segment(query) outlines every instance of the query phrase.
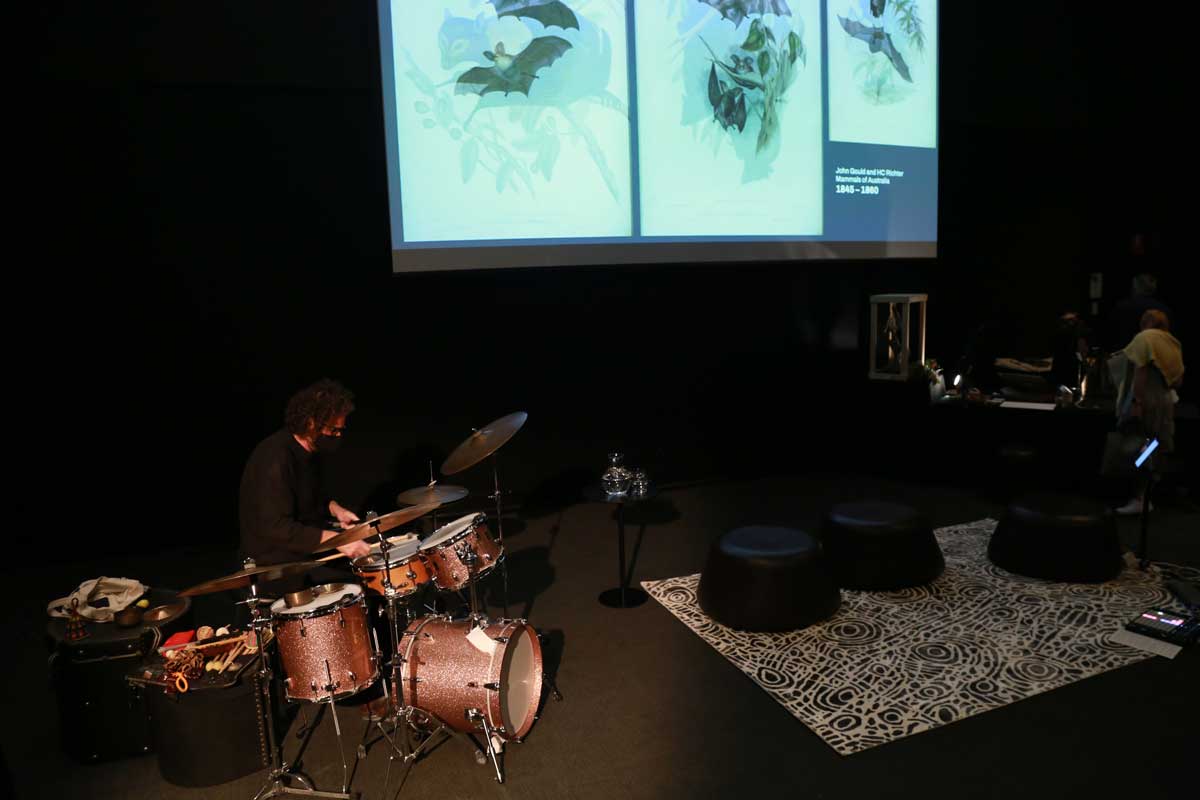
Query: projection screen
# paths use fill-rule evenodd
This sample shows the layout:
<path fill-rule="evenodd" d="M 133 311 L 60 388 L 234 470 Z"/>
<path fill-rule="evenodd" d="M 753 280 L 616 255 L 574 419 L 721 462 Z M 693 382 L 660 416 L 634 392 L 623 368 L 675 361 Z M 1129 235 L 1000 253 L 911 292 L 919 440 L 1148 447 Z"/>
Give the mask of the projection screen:
<path fill-rule="evenodd" d="M 938 0 L 379 0 L 380 57 L 393 270 L 399 272 L 506 267 L 935 257 L 937 252 L 938 144 Z"/>

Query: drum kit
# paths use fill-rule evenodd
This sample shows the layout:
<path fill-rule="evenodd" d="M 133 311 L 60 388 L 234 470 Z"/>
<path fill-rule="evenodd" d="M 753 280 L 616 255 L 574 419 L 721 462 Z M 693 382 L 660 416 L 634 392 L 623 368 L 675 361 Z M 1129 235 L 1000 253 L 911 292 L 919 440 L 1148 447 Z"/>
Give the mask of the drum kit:
<path fill-rule="evenodd" d="M 507 618 L 507 585 L 505 589 L 505 617 L 491 621 L 479 606 L 476 590 L 479 581 L 498 571 L 505 573 L 499 480 L 493 454 L 525 423 L 525 413 L 507 416 L 472 434 L 443 464 L 442 473 L 451 475 L 492 455 L 498 534 L 494 539 L 485 514 L 468 514 L 435 529 L 423 542 L 414 534 L 384 535 L 468 494 L 465 489 L 431 484 L 399 494 L 398 502 L 415 504 L 382 516 L 368 514 L 366 520 L 319 544 L 313 554 L 361 541 L 371 543 L 369 554 L 352 560 L 350 568 L 360 583 L 327 583 L 272 598 L 258 597 L 261 583 L 300 575 L 338 556 L 261 567 L 248 559 L 243 570 L 185 589 L 184 597 L 243 587 L 260 653 L 260 675 L 267 709 L 272 708 L 273 667 L 268 648 L 274 643 L 283 677 L 283 695 L 291 702 L 331 704 L 368 690 L 381 681 L 388 708 L 383 716 L 372 716 L 363 740 L 373 724 L 392 751 L 383 783 L 386 794 L 393 762 L 400 761 L 405 774 L 414 762 L 444 737 L 460 737 L 471 747 L 479 764 L 492 763 L 498 783 L 505 782 L 500 756 L 506 743 L 522 741 L 538 716 L 543 680 L 540 636 L 525 620 Z M 254 800 L 283 795 L 322 798 L 349 798 L 347 766 L 336 712 L 332 714 L 343 762 L 342 792 L 317 792 L 306 778 L 283 761 L 270 712 L 266 725 L 272 757 L 271 773 Z M 469 592 L 469 614 L 464 618 L 431 612 L 417 601 L 426 588 L 445 593 Z M 372 626 L 368 598 L 379 600 L 391 639 L 385 653 Z M 366 757 L 366 744 L 359 744 L 358 758 Z"/>

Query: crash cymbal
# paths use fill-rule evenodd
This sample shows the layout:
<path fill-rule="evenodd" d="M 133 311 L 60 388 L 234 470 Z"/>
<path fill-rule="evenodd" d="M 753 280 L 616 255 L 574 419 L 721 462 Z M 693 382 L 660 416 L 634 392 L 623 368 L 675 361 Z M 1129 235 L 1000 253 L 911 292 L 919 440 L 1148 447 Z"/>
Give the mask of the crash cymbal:
<path fill-rule="evenodd" d="M 180 596 L 197 596 L 227 590 L 246 587 L 255 582 L 272 581 L 303 573 L 321 564 L 316 561 L 301 561 L 245 568 L 231 574 L 198 584 L 180 592 Z"/>
<path fill-rule="evenodd" d="M 365 539 L 378 533 L 384 532 L 414 520 L 433 510 L 438 507 L 439 503 L 428 503 L 398 510 L 357 525 L 344 531 L 336 536 L 320 543 L 312 552 L 319 552 L 334 549 L 341 546 Z"/>
<path fill-rule="evenodd" d="M 397 495 L 397 502 L 410 505 L 417 505 L 433 503 L 442 504 L 456 501 L 466 497 L 469 493 L 466 488 L 455 486 L 444 486 L 433 484 L 407 490 Z"/>
<path fill-rule="evenodd" d="M 447 475 L 453 474 L 472 466 L 493 453 L 509 440 L 524 424 L 528 416 L 526 412 L 517 412 L 503 417 L 476 431 L 456 448 L 444 462 L 441 467 L 442 474 Z"/>

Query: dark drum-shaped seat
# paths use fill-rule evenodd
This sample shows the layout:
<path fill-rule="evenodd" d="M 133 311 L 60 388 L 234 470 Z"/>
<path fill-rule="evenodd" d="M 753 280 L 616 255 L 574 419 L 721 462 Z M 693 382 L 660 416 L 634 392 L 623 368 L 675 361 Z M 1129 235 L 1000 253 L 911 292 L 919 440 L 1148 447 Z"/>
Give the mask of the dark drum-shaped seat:
<path fill-rule="evenodd" d="M 1068 494 L 1037 493 L 1022 496 L 1011 503 L 989 542 L 988 557 L 997 566 L 1023 576 L 1066 582 L 1104 582 L 1117 576 L 1122 568 L 1121 547 L 1113 518 L 1100 503 L 1087 498 Z"/>
<path fill-rule="evenodd" d="M 927 584 L 939 577 L 944 569 L 944 558 L 930 524 L 924 515 L 909 506 L 887 502 L 856 502 L 836 505 L 826 515 L 823 530 L 823 540 L 839 586 L 846 589 L 881 591 L 895 590 Z"/>
<path fill-rule="evenodd" d="M 750 631 L 782 631 L 802 628 L 831 616 L 840 607 L 840 593 L 828 571 L 819 540 L 803 531 L 782 527 L 753 526 L 735 529 L 724 534 L 713 544 L 699 582 L 698 599 L 701 608 L 713 619 L 731 628 Z"/>

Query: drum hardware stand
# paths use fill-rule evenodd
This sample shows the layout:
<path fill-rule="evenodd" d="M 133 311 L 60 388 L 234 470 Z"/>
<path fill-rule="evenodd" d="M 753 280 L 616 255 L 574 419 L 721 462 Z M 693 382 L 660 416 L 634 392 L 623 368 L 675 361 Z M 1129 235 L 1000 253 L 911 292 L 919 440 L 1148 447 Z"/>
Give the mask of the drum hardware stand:
<path fill-rule="evenodd" d="M 403 696 L 400 686 L 400 672 L 402 660 L 399 648 L 401 639 L 398 604 L 402 600 L 390 578 L 390 544 L 381 531 L 377 533 L 384 567 L 382 573 L 387 614 L 391 636 L 390 670 L 384 672 L 383 683 L 389 709 L 384 717 L 372 721 L 382 738 L 392 750 L 384 783 L 385 795 L 389 780 L 392 763 L 399 758 L 405 765 L 405 774 L 427 744 L 428 740 L 413 748 L 411 736 L 411 708 L 403 705 Z M 358 750 L 358 758 L 366 758 L 366 737 L 372 727 L 369 722 Z M 415 580 L 417 576 L 410 568 L 408 574 L 409 580 Z M 405 604 L 405 630 L 410 612 Z M 382 653 L 376 636 L 376 651 L 382 659 Z M 391 724 L 392 730 L 388 731 L 384 723 Z M 388 671 L 392 674 L 390 682 L 386 676 Z"/>
<path fill-rule="evenodd" d="M 261 607 L 265 600 L 258 598 L 257 581 L 250 583 L 250 597 L 244 602 L 249 606 L 252 627 L 255 633 L 260 660 L 259 677 L 264 697 L 264 707 L 267 718 L 266 727 L 272 762 L 270 773 L 266 781 L 256 794 L 253 800 L 265 800 L 272 797 L 283 796 L 326 798 L 330 800 L 352 800 L 352 796 L 345 791 L 335 793 L 315 790 L 308 779 L 296 772 L 291 771 L 292 767 L 282 760 L 282 746 L 277 739 L 272 698 L 273 673 L 271 668 L 269 655 L 266 651 L 263 631 L 270 619 L 262 614 Z M 305 788 L 294 788 L 285 782 L 290 780 L 300 784 Z M 245 565 L 248 569 L 255 566 L 253 560 L 247 559 Z"/>
<path fill-rule="evenodd" d="M 328 705 L 334 723 L 335 733 L 338 743 L 343 769 L 343 776 L 342 793 L 348 796 L 349 782 L 349 773 L 340 725 L 334 701 L 334 693 L 341 684 L 333 680 L 328 660 L 326 658 L 325 663 L 328 681 L 322 688 L 328 693 L 326 698 L 317 702 Z"/>
<path fill-rule="evenodd" d="M 556 674 L 552 675 L 544 670 L 542 674 L 543 681 L 546 683 L 556 701 L 561 702 L 563 697 L 557 687 L 556 682 Z M 536 634 L 540 646 L 544 644 L 545 638 L 541 631 Z"/>
<path fill-rule="evenodd" d="M 432 530 L 435 531 L 439 528 L 438 523 L 437 511 L 435 508 L 431 513 L 431 522 Z M 432 460 L 429 460 L 429 466 L 430 480 L 428 486 L 431 487 L 435 486 L 437 482 L 434 475 Z"/>
<path fill-rule="evenodd" d="M 465 542 L 455 547 L 455 556 L 467 566 L 470 603 L 470 618 L 472 622 L 471 628 L 478 626 L 482 628 L 487 619 L 486 610 L 481 614 L 478 608 L 478 601 L 476 585 L 477 581 L 474 566 L 478 559 L 478 555 L 469 543 Z"/>
<path fill-rule="evenodd" d="M 491 457 L 493 472 L 493 496 L 496 506 L 498 543 L 502 553 L 504 546 L 502 504 L 502 496 L 498 474 L 498 459 L 495 452 Z M 500 569 L 502 574 L 503 606 L 503 614 L 505 618 L 509 618 L 508 599 L 508 576 L 506 563 L 500 563 Z"/>
<path fill-rule="evenodd" d="M 486 744 L 486 753 L 491 759 L 498 783 L 504 784 L 504 776 L 498 758 L 498 750 L 494 743 L 495 730 L 489 725 L 485 714 L 476 708 L 470 708 L 465 711 L 465 718 L 473 723 L 482 725 Z"/>

